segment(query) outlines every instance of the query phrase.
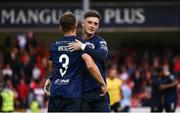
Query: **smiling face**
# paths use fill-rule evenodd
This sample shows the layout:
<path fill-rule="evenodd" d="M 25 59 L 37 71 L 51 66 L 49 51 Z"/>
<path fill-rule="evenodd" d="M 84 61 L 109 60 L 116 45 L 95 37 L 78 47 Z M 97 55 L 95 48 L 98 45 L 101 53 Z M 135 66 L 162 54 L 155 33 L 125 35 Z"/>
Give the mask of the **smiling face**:
<path fill-rule="evenodd" d="M 84 19 L 82 23 L 82 25 L 84 33 L 90 36 L 94 35 L 96 32 L 99 26 L 99 19 L 96 17 L 88 17 Z"/>

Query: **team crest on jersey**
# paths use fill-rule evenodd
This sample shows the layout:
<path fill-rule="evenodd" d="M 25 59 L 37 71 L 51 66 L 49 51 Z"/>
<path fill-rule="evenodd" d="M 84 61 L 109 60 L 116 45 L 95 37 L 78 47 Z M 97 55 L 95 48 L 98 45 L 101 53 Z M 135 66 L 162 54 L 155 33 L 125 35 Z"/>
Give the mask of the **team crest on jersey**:
<path fill-rule="evenodd" d="M 101 46 L 100 48 L 105 50 L 108 51 L 107 47 L 107 43 L 105 41 L 101 41 L 99 42 Z"/>
<path fill-rule="evenodd" d="M 95 49 L 95 45 L 93 43 L 87 42 L 85 44 L 90 47 L 90 48 Z"/>
<path fill-rule="evenodd" d="M 55 45 L 56 44 L 57 45 L 61 44 L 60 41 L 56 41 Z"/>

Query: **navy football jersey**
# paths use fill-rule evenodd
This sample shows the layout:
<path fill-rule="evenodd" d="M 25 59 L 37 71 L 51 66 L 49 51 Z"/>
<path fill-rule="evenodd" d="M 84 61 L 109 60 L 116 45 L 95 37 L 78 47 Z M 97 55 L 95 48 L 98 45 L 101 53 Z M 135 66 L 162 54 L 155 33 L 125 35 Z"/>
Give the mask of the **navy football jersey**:
<path fill-rule="evenodd" d="M 105 40 L 102 38 L 96 35 L 94 35 L 91 39 L 85 40 L 85 44 L 87 45 L 85 48 L 84 52 L 88 54 L 92 57 L 93 57 L 94 60 L 99 69 L 104 80 L 106 83 L 105 68 L 105 61 L 107 60 L 108 54 L 107 44 Z M 93 90 L 94 91 L 101 91 L 99 83 L 94 79 L 88 71 L 86 71 L 86 73 L 83 78 L 83 92 L 88 92 Z"/>
<path fill-rule="evenodd" d="M 172 87 L 164 90 L 163 94 L 165 95 L 163 95 L 164 99 L 164 103 L 176 102 L 175 103 L 177 102 L 177 95 L 176 86 L 174 87 Z M 165 77 L 164 79 L 163 77 L 163 81 L 165 81 L 164 85 L 165 84 L 169 84 L 175 81 L 176 79 L 174 75 L 170 74 L 170 75 Z"/>
<path fill-rule="evenodd" d="M 55 68 L 54 73 L 51 79 L 51 86 L 50 90 L 51 96 L 58 96 L 58 95 L 66 97 L 81 97 L 82 95 L 82 79 L 84 72 L 84 68 L 82 68 L 84 65 L 84 63 L 81 57 L 82 54 L 81 51 L 77 51 L 71 52 L 68 50 L 67 46 L 69 42 L 75 41 L 75 39 L 79 39 L 77 37 L 73 36 L 64 36 L 63 38 L 59 40 L 52 44 L 52 45 L 50 48 L 50 55 L 49 60 L 53 61 L 54 67 Z"/>
<path fill-rule="evenodd" d="M 152 75 L 152 81 L 151 85 L 152 89 L 151 96 L 151 103 L 152 105 L 156 105 L 161 104 L 161 99 L 162 93 L 159 89 L 160 85 L 164 82 L 163 81 L 159 79 L 158 75 Z"/>

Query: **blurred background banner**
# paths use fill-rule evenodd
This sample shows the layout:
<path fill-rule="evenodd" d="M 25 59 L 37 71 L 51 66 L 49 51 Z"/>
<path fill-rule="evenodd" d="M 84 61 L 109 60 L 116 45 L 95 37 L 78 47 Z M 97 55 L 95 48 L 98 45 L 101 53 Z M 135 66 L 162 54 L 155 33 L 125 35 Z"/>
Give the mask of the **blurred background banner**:
<path fill-rule="evenodd" d="M 163 29 L 168 28 L 180 28 L 180 3 L 167 3 L 161 4 L 155 3 L 157 4 L 149 3 L 110 3 L 112 4 L 104 3 L 93 3 L 95 4 L 90 4 L 92 9 L 99 11 L 103 18 L 102 19 L 101 28 L 115 28 L 113 29 L 122 28 L 137 28 L 141 29 L 146 28 L 157 28 L 162 27 Z M 81 4 L 80 3 L 72 4 L 62 3 L 64 4 L 58 3 L 50 4 L 44 3 L 46 4 L 35 4 L 37 5 L 31 4 L 0 4 L 0 30 L 7 28 L 47 28 L 57 29 L 58 25 L 58 20 L 62 13 L 68 10 L 72 11 L 80 21 L 83 16 L 83 11 L 84 11 Z"/>

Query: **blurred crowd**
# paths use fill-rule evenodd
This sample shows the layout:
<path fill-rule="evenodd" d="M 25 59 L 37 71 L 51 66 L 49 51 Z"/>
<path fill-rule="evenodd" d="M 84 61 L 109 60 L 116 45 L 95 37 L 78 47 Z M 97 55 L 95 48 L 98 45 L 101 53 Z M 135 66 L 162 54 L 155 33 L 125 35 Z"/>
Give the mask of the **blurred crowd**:
<path fill-rule="evenodd" d="M 48 67 L 48 51 L 47 46 L 42 43 L 37 41 L 34 32 L 29 32 L 27 33 L 19 33 L 14 37 L 6 37 L 2 45 L 0 45 L 0 86 L 1 92 L 6 91 L 5 89 L 10 89 L 13 93 L 13 104 L 15 105 L 15 109 L 24 110 L 29 108 L 36 111 L 40 108 L 47 108 L 47 97 L 43 91 L 43 87 L 46 77 L 46 71 Z M 150 106 L 151 90 L 151 85 L 150 83 L 153 72 L 153 68 L 160 67 L 167 68 L 174 74 L 178 77 L 180 76 L 180 55 L 177 49 L 168 48 L 164 48 L 159 45 L 157 47 L 153 46 L 145 46 L 140 47 L 137 45 L 132 47 L 124 46 L 120 47 L 115 54 L 111 54 L 107 63 L 107 76 L 110 77 L 114 76 L 118 78 L 117 83 L 122 89 L 123 93 L 127 96 L 126 100 L 122 100 L 122 105 L 126 106 L 124 110 L 128 110 L 128 107 L 133 107 Z M 115 72 L 111 71 L 112 67 L 117 70 Z M 118 98 L 121 100 L 123 95 Z"/>
<path fill-rule="evenodd" d="M 3 43 L 0 48 L 0 80 L 1 92 L 5 90 L 2 89 L 9 89 L 13 91 L 14 101 L 15 108 L 18 108 L 20 110 L 24 110 L 28 108 L 34 109 L 37 110 L 40 108 L 46 108 L 47 98 L 43 90 L 43 86 L 46 78 L 46 72 L 48 65 L 48 51 L 45 47 L 43 43 L 37 41 L 33 32 L 29 32 L 27 33 L 19 33 L 14 37 L 6 37 Z"/>
<path fill-rule="evenodd" d="M 159 68 L 166 70 L 175 76 L 178 81 L 180 80 L 180 48 L 176 45 L 170 46 L 172 45 L 164 45 L 160 42 L 156 45 L 149 45 L 144 44 L 138 45 L 138 43 L 134 42 L 134 44 L 128 45 L 129 44 L 123 46 L 123 45 L 118 49 L 116 53 L 110 56 L 107 65 L 108 70 L 107 77 L 107 82 L 109 85 L 109 91 L 111 90 L 117 90 L 116 95 L 113 95 L 114 91 L 110 94 L 111 100 L 115 99 L 116 101 L 118 96 L 119 101 L 118 101 L 120 108 L 118 111 L 124 111 L 123 109 L 124 105 L 124 96 L 126 97 L 128 95 L 132 97 L 130 97 L 125 98 L 127 107 L 151 107 L 151 94 L 153 89 L 152 88 L 151 84 L 152 80 L 152 76 L 156 74 L 155 70 Z M 180 96 L 179 88 L 179 84 L 177 87 L 177 91 Z M 126 85 L 126 89 L 125 94 L 124 93 L 124 85 Z M 116 102 L 110 104 L 112 105 L 116 105 L 117 100 Z M 113 77 L 114 79 L 115 77 L 114 82 L 113 81 Z M 117 83 L 118 80 L 120 84 Z M 113 87 L 113 83 L 115 84 Z M 114 87 L 118 87 L 118 89 L 116 88 Z M 178 102 L 178 106 L 180 105 Z M 126 109 L 125 111 L 127 111 L 127 108 Z M 117 111 L 116 108 L 115 111 Z M 179 98 L 178 101 L 179 103 Z"/>

